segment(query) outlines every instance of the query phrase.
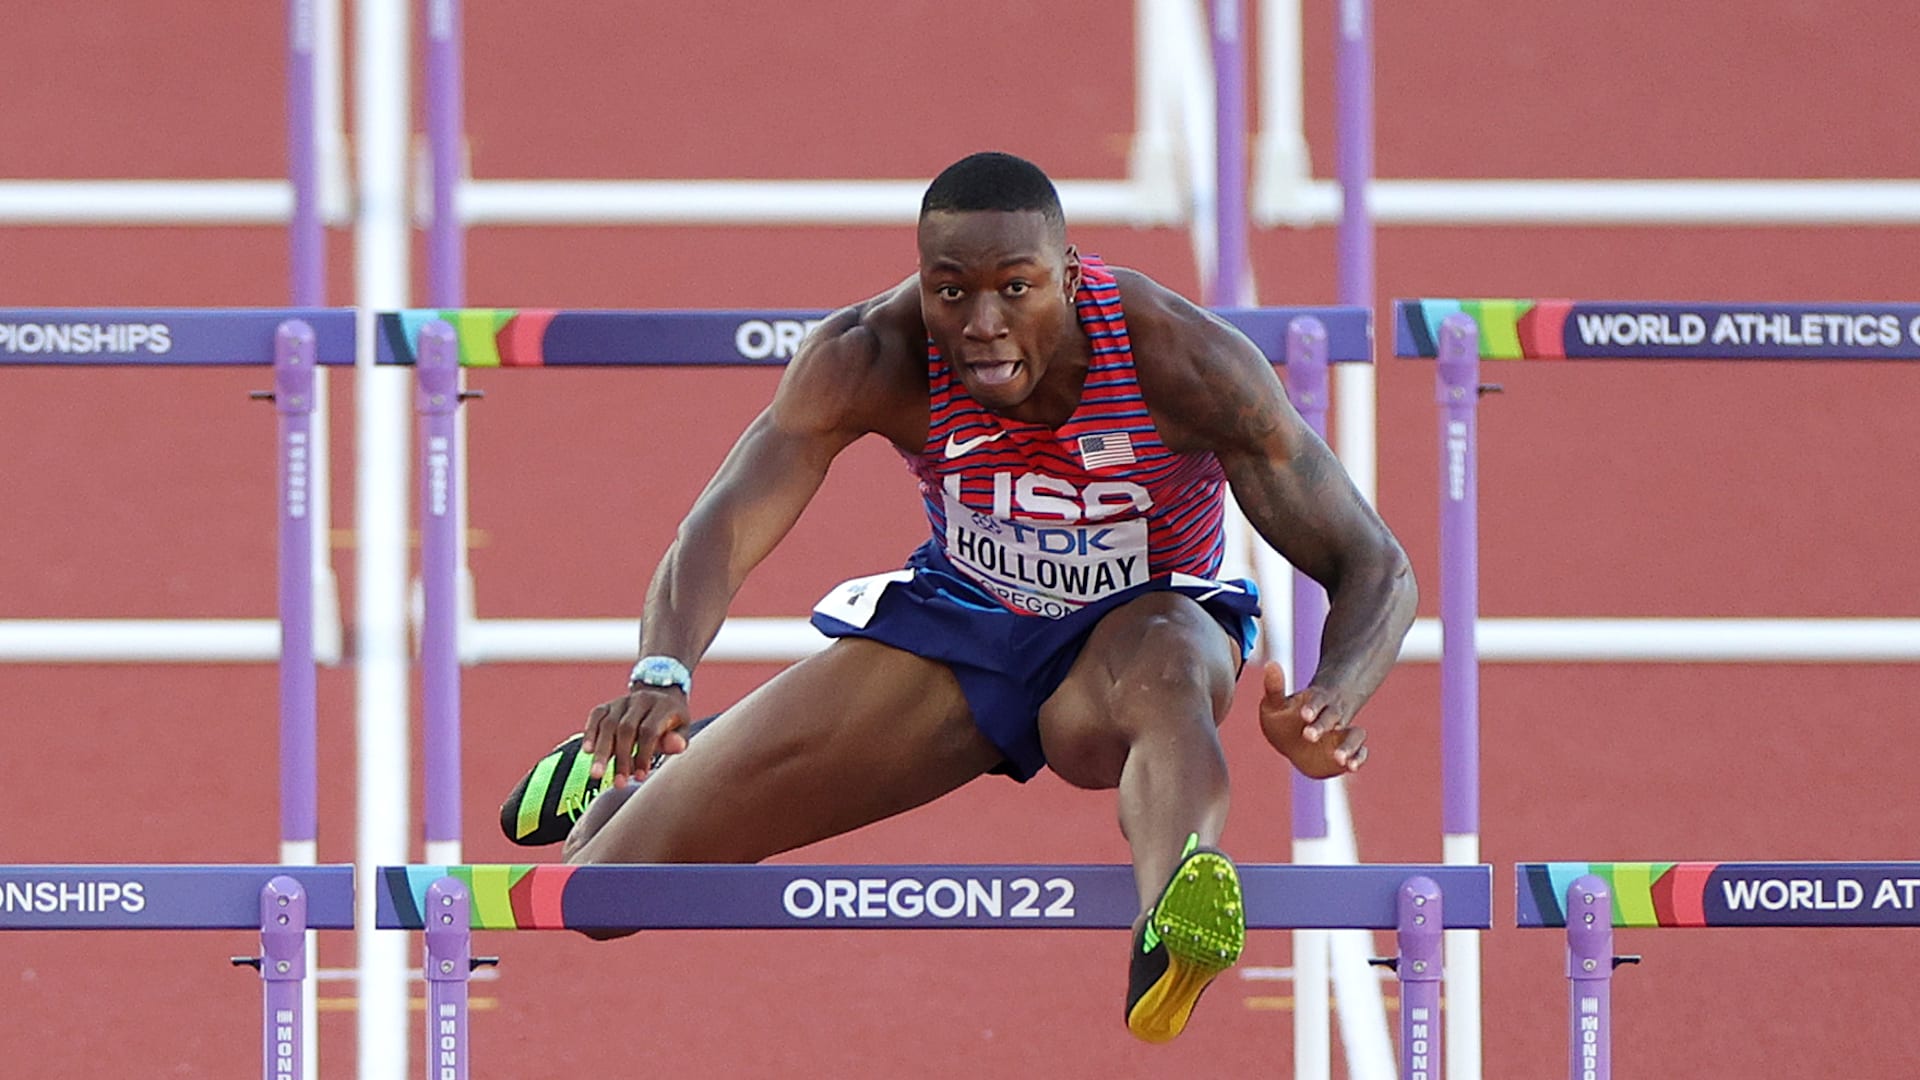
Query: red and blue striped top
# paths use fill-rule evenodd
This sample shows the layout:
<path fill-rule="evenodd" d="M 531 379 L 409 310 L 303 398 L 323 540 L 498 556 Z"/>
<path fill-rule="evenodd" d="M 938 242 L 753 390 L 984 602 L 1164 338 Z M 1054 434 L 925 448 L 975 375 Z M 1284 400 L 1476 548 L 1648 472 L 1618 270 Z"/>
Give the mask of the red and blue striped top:
<path fill-rule="evenodd" d="M 1014 611 L 1057 617 L 1102 596 L 1173 571 L 1211 578 L 1222 564 L 1224 472 L 1210 453 L 1174 453 L 1160 441 L 1141 394 L 1118 285 L 1099 259 L 1085 255 L 1075 306 L 1093 351 L 1078 407 L 1064 424 L 1054 428 L 998 416 L 974 400 L 930 341 L 929 348 L 930 423 L 925 445 L 908 463 L 920 486 L 933 536 L 950 560 Z"/>

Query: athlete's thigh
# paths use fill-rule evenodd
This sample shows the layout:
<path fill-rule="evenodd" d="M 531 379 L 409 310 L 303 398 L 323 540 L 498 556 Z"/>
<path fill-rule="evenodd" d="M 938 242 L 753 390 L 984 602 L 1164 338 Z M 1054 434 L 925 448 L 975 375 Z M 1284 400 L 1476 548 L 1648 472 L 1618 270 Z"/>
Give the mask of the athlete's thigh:
<path fill-rule="evenodd" d="M 975 728 L 959 685 L 945 666 L 872 641 L 847 638 L 790 667 L 731 708 L 676 758 L 652 773 L 575 858 L 587 862 L 751 862 L 876 821 L 937 798 L 994 767 L 1002 756 Z"/>
<path fill-rule="evenodd" d="M 1101 788 L 1115 786 L 1132 744 L 1154 733 L 1199 726 L 1208 731 L 1224 719 L 1231 704 L 1239 663 L 1239 643 L 1196 601 L 1174 591 L 1150 592 L 1112 611 L 1095 628 L 1060 686 L 1043 705 L 1039 714 L 1041 739 L 1051 768 L 1069 782 L 1084 787 Z"/>

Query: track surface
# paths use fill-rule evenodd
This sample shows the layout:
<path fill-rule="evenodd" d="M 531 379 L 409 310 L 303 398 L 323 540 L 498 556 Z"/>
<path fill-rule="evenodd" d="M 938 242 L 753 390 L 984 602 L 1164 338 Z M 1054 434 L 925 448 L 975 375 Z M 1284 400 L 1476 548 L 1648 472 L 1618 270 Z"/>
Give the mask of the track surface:
<path fill-rule="evenodd" d="M 690 6 L 571 0 L 554 8 L 469 4 L 469 116 L 476 176 L 928 176 L 961 153 L 994 146 L 1033 156 L 1061 178 L 1121 176 L 1131 119 L 1131 25 L 1089 0 L 1055 4 L 869 4 L 859 19 L 725 0 Z M 1483 410 L 1483 609 L 1490 615 L 1916 615 L 1920 453 L 1912 415 L 1920 370 L 1890 367 L 1609 366 L 1498 369 L 1508 391 Z M 505 964 L 475 1020 L 477 1077 L 579 1076 L 582 1067 L 721 1077 L 1274 1076 L 1291 1068 L 1284 986 L 1224 980 L 1174 1047 L 1135 1045 L 1121 1027 L 1122 936 L 957 933 L 671 934 L 597 947 L 561 934 L 491 937 Z M 1395 7 L 1379 23 L 1379 173 L 1396 177 L 1920 176 L 1906 120 L 1920 110 L 1908 54 L 1920 19 L 1903 5 L 1779 1 L 1685 6 L 1626 0 L 1591 12 L 1502 0 L 1463 23 Z M 1511 863 L 1551 858 L 1912 859 L 1920 815 L 1910 775 L 1920 671 L 1888 667 L 1488 666 L 1484 675 L 1484 857 L 1497 866 L 1497 924 L 1511 924 Z M 264 374 L 8 371 L 0 379 L 0 616 L 250 616 L 272 607 L 271 411 L 244 399 Z M 766 373 L 518 373 L 476 377 L 489 396 L 472 410 L 474 558 L 482 615 L 629 615 L 679 515 L 772 383 Z M 265 667 L 0 667 L 5 861 L 263 861 L 275 853 L 274 676 Z M 10 88 L 0 132 L 9 176 L 272 176 L 283 168 L 278 8 L 148 2 L 20 9 L 0 45 Z M 1620 1076 L 1910 1077 L 1920 1014 L 1900 933 L 1623 933 L 1618 947 L 1649 957 L 1615 985 Z M 1434 229 L 1383 232 L 1377 295 L 1545 295 L 1687 299 L 1912 300 L 1913 230 Z M 11 935 L 0 955 L 0 1047 L 9 1077 L 257 1076 L 257 983 L 223 961 L 253 944 L 238 935 Z M 471 237 L 471 302 L 510 307 L 826 306 L 879 291 L 911 270 L 911 235 L 896 229 L 483 230 Z M 284 241 L 276 229 L 7 229 L 0 305 L 269 305 L 285 302 Z M 1043 779 L 1025 788 L 988 780 L 924 811 L 802 854 L 821 861 L 1123 860 L 1110 800 Z M 837 579 L 894 565 L 923 527 L 896 459 L 864 445 L 839 466 L 816 508 L 740 599 L 741 614 L 795 614 Z M 513 859 L 490 825 L 498 795 L 621 677 L 592 666 L 504 666 L 470 671 L 466 683 L 469 858 Z M 1436 670 L 1404 666 L 1368 711 L 1374 757 L 1352 789 L 1366 859 L 1437 860 Z M 1528 1079 L 1565 1073 L 1559 938 L 1505 929 L 1485 938 L 1488 1076 Z M 1432 615 L 1436 583 L 1431 370 L 1388 359 L 1380 368 L 1381 507 L 1413 552 Z M 1247 691 L 1227 732 L 1238 802 L 1227 844 L 1243 860 L 1287 858 L 1286 771 L 1258 739 Z M 351 673 L 322 674 L 324 861 L 353 857 Z M 1262 231 L 1254 249 L 1262 300 L 1335 300 L 1330 233 Z M 1078 230 L 1080 246 L 1193 289 L 1186 238 L 1172 231 Z M 1311 138 L 1320 175 L 1331 172 L 1330 3 L 1309 3 Z M 351 385 L 336 380 L 335 521 L 351 524 Z M 353 1027 L 341 1001 L 322 1018 L 327 1075 L 350 1075 Z M 724 706 L 768 671 L 718 666 L 702 674 L 702 707 Z M 331 299 L 351 299 L 350 237 L 334 236 Z M 1285 963 L 1285 936 L 1255 935 L 1248 962 Z M 323 942 L 326 966 L 351 963 L 349 938 Z"/>

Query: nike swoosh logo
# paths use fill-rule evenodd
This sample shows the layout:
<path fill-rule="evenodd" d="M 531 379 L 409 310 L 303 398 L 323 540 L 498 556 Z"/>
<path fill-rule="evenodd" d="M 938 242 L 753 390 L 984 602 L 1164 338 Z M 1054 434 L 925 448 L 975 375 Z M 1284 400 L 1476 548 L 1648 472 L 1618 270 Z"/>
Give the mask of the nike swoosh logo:
<path fill-rule="evenodd" d="M 991 434 L 979 436 L 965 440 L 959 440 L 950 434 L 944 448 L 944 456 L 948 461 L 957 458 L 983 445 L 997 440 L 1005 435 L 1007 431 L 1001 430 Z"/>

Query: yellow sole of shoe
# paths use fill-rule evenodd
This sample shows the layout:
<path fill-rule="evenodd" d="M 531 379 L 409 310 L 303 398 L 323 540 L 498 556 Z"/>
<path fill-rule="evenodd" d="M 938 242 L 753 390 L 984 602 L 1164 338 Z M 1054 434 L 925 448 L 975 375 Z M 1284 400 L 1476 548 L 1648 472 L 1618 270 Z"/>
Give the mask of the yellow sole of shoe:
<path fill-rule="evenodd" d="M 1181 1034 L 1200 996 L 1213 979 L 1237 962 L 1245 942 L 1243 899 L 1237 873 L 1228 858 L 1204 851 L 1186 860 L 1156 905 L 1151 920 L 1168 954 L 1168 969 L 1128 1012 L 1128 1027 L 1137 1038 L 1154 1043 L 1167 1042 Z"/>
<path fill-rule="evenodd" d="M 1182 1033 L 1202 992 L 1226 967 L 1207 967 L 1170 957 L 1168 971 L 1137 1002 L 1128 1017 L 1128 1028 L 1135 1037 L 1150 1043 L 1166 1043 Z"/>

